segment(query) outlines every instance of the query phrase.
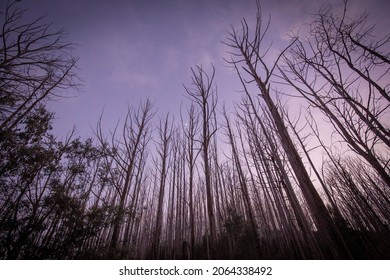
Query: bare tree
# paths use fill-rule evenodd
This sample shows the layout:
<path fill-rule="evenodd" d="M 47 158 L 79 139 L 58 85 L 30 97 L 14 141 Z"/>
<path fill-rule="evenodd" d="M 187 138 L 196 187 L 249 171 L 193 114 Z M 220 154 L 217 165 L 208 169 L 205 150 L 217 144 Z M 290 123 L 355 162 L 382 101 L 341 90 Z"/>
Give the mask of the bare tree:
<path fill-rule="evenodd" d="M 228 137 L 232 150 L 232 158 L 234 163 L 236 167 L 244 200 L 245 209 L 249 218 L 249 220 L 253 236 L 253 239 L 255 242 L 257 254 L 260 255 L 261 249 L 261 245 L 260 245 L 258 232 L 255 220 L 253 208 L 250 196 L 249 189 L 244 173 L 240 160 L 236 142 L 230 122 L 226 112 L 225 107 L 223 112 L 225 119 L 226 133 Z M 241 139 L 242 141 L 242 136 Z"/>
<path fill-rule="evenodd" d="M 160 244 L 162 227 L 164 219 L 163 217 L 164 209 L 165 190 L 168 170 L 169 166 L 169 155 L 171 151 L 171 144 L 173 132 L 172 124 L 169 120 L 169 115 L 167 115 L 163 121 L 160 121 L 160 125 L 158 129 L 159 133 L 160 141 L 158 149 L 159 161 L 158 163 L 156 159 L 155 163 L 158 169 L 159 178 L 158 199 L 157 210 L 156 215 L 155 230 L 153 240 L 153 257 L 159 258 L 160 252 Z"/>
<path fill-rule="evenodd" d="M 213 118 L 215 117 L 215 111 L 217 104 L 215 88 L 213 90 L 213 82 L 215 74 L 215 69 L 213 65 L 212 70 L 212 74 L 209 76 L 202 67 L 196 66 L 195 69 L 191 69 L 192 73 L 192 84 L 194 88 L 185 87 L 186 92 L 190 98 L 199 108 L 201 116 L 202 126 L 200 140 L 203 158 L 204 170 L 204 177 L 206 190 L 207 208 L 210 237 L 210 248 L 211 258 L 215 258 L 216 254 L 215 242 L 217 238 L 214 208 L 214 201 L 212 185 L 211 167 L 210 148 L 212 143 L 212 139 L 217 130 L 214 126 Z"/>
<path fill-rule="evenodd" d="M 196 228 L 195 219 L 195 211 L 194 200 L 195 190 L 194 192 L 195 185 L 195 181 L 196 161 L 198 157 L 200 150 L 196 151 L 196 137 L 199 131 L 199 118 L 196 112 L 195 106 L 193 102 L 188 110 L 188 121 L 186 122 L 182 121 L 186 144 L 186 160 L 188 168 L 188 176 L 189 194 L 188 192 L 189 200 L 189 205 L 190 227 L 190 256 L 193 260 L 195 257 L 195 226 Z"/>
<path fill-rule="evenodd" d="M 284 79 L 295 91 L 298 95 L 305 98 L 311 107 L 318 109 L 327 117 L 342 140 L 351 149 L 365 159 L 376 171 L 390 187 L 389 160 L 386 156 L 390 149 L 390 135 L 389 124 L 387 120 L 390 106 L 390 98 L 388 93 L 390 64 L 388 50 L 386 49 L 390 44 L 390 36 L 375 41 L 374 27 L 367 24 L 367 14 L 350 19 L 347 14 L 347 1 L 344 1 L 344 12 L 339 16 L 332 12 L 329 7 L 321 9 L 310 26 L 308 38 L 296 38 L 293 49 L 283 56 L 287 66 L 280 68 Z"/>
<path fill-rule="evenodd" d="M 124 214 L 125 214 L 131 188 L 136 188 L 135 183 L 138 169 L 142 168 L 142 164 L 147 145 L 150 140 L 150 122 L 153 116 L 153 105 L 148 99 L 144 103 L 139 106 L 138 110 L 129 109 L 124 122 L 120 136 L 117 135 L 117 127 L 111 134 L 110 144 L 108 144 L 101 125 L 101 117 L 98 123 L 96 134 L 97 138 L 105 152 L 107 162 L 114 161 L 114 168 L 111 169 L 113 181 L 112 182 L 116 192 L 114 199 L 114 204 L 118 200 L 116 217 L 113 223 L 110 247 L 111 253 L 116 253 L 117 247 L 119 243 L 122 230 Z"/>
<path fill-rule="evenodd" d="M 43 16 L 31 22 L 24 22 L 24 17 L 26 10 L 19 9 L 15 0 L 7 3 L 5 11 L 2 15 L 0 38 L 0 131 L 10 130 L 17 126 L 26 115 L 39 105 L 51 98 L 62 95 L 64 90 L 78 86 L 79 80 L 76 75 L 76 65 L 77 59 L 71 55 L 72 44 L 65 41 L 66 34 L 64 30 L 52 31 L 51 25 L 43 22 Z"/>
<path fill-rule="evenodd" d="M 256 84 L 259 90 L 259 95 L 264 103 L 271 117 L 283 148 L 288 158 L 303 195 L 307 203 L 316 225 L 317 229 L 323 234 L 324 238 L 333 250 L 330 253 L 335 257 L 349 257 L 349 252 L 342 237 L 338 231 L 323 201 L 316 190 L 297 150 L 292 140 L 282 117 L 275 103 L 271 97 L 272 90 L 270 80 L 272 77 L 280 59 L 284 52 L 279 55 L 274 63 L 271 67 L 267 66 L 265 59 L 268 51 L 263 52 L 264 37 L 267 31 L 269 22 L 263 30 L 260 4 L 258 3 L 257 19 L 253 36 L 250 34 L 248 25 L 245 19 L 242 22 L 242 30 L 239 32 L 233 28 L 229 34 L 226 44 L 233 49 L 232 58 L 229 62 L 233 65 L 243 85 L 252 82 Z M 245 82 L 240 69 L 243 69 L 249 76 L 251 80 Z"/>

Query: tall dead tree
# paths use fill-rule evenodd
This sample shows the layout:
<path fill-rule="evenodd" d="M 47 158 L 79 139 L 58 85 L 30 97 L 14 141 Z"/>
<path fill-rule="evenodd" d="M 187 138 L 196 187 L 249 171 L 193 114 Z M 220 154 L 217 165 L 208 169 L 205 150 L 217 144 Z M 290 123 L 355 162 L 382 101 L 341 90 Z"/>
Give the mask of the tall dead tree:
<path fill-rule="evenodd" d="M 137 110 L 129 109 L 121 131 L 121 135 L 117 136 L 117 128 L 111 134 L 110 144 L 108 143 L 103 131 L 101 124 L 101 119 L 99 120 L 96 135 L 107 156 L 106 161 L 109 162 L 114 161 L 114 166 L 113 170 L 117 173 L 113 176 L 118 179 L 112 183 L 116 191 L 115 200 L 117 200 L 117 211 L 112 226 L 112 233 L 110 243 L 110 251 L 112 257 L 116 257 L 119 242 L 123 225 L 123 221 L 126 211 L 127 204 L 131 188 L 134 187 L 134 183 L 137 173 L 137 169 L 141 167 L 137 165 L 139 159 L 143 157 L 147 145 L 150 140 L 150 122 L 153 116 L 152 108 L 153 104 L 147 99 Z"/>
<path fill-rule="evenodd" d="M 201 118 L 201 133 L 199 141 L 200 143 L 203 157 L 204 173 L 205 186 L 206 190 L 207 210 L 210 237 L 209 240 L 209 249 L 211 258 L 215 258 L 216 254 L 215 244 L 217 239 L 216 224 L 214 210 L 214 201 L 212 185 L 210 147 L 212 143 L 212 139 L 217 130 L 217 129 L 214 125 L 215 110 L 217 105 L 216 92 L 214 88 L 213 82 L 215 74 L 215 69 L 213 65 L 210 77 L 201 66 L 197 66 L 191 69 L 192 73 L 192 84 L 194 88 L 184 87 L 190 99 L 199 107 Z"/>
<path fill-rule="evenodd" d="M 264 30 L 263 29 L 259 2 L 258 6 L 255 29 L 251 35 L 247 21 L 243 19 L 240 32 L 232 28 L 229 34 L 226 44 L 234 50 L 230 61 L 244 85 L 253 81 L 257 86 L 259 90 L 259 96 L 264 103 L 271 117 L 283 148 L 287 156 L 297 181 L 315 222 L 316 227 L 322 235 L 330 250 L 329 254 L 335 258 L 351 257 L 343 239 L 333 221 L 323 201 L 318 193 L 290 136 L 284 121 L 275 103 L 271 97 L 272 90 L 270 80 L 283 52 L 277 57 L 274 63 L 271 67 L 267 66 L 265 58 L 267 52 L 263 52 L 264 37 L 269 25 L 269 21 Z M 242 70 L 249 75 L 252 81 L 245 82 L 242 76 Z"/>
<path fill-rule="evenodd" d="M 249 188 L 247 183 L 247 179 L 245 177 L 243 169 L 241 165 L 239 154 L 237 147 L 236 139 L 231 126 L 230 121 L 227 115 L 226 110 L 224 110 L 224 114 L 226 130 L 226 133 L 228 137 L 230 145 L 232 149 L 232 159 L 236 166 L 242 192 L 244 200 L 245 209 L 248 216 L 255 245 L 258 256 L 260 256 L 261 248 L 258 232 L 253 209 L 252 202 L 250 197 Z"/>
<path fill-rule="evenodd" d="M 347 13 L 347 1 L 344 1 L 344 10 L 339 16 L 328 7 L 322 9 L 315 15 L 307 38 L 296 38 L 293 48 L 283 56 L 287 66 L 281 68 L 284 81 L 288 83 L 299 96 L 305 98 L 310 106 L 322 112 L 329 120 L 342 141 L 351 149 L 368 162 L 376 171 L 388 186 L 390 186 L 389 159 L 387 154 L 390 150 L 390 134 L 388 118 L 390 102 L 390 96 L 388 91 L 390 64 L 388 49 L 390 45 L 390 39 L 389 35 L 381 39 L 376 39 L 374 27 L 367 23 L 367 13 L 351 19 Z"/>
<path fill-rule="evenodd" d="M 168 165 L 169 155 L 171 147 L 171 140 L 173 133 L 172 124 L 169 120 L 169 115 L 167 115 L 164 121 L 161 121 L 158 129 L 159 133 L 160 141 L 157 153 L 159 157 L 159 163 L 156 159 L 156 165 L 158 169 L 159 180 L 158 199 L 157 210 L 156 215 L 155 228 L 153 240 L 153 253 L 152 258 L 159 258 L 160 250 L 160 244 L 162 227 L 164 218 L 163 213 L 165 193 L 165 188 L 168 171 Z"/>
<path fill-rule="evenodd" d="M 191 104 L 188 110 L 188 122 L 182 122 L 184 134 L 185 135 L 186 147 L 185 151 L 186 153 L 186 161 L 188 168 L 189 201 L 189 205 L 190 233 L 190 258 L 193 259 L 195 258 L 195 229 L 196 225 L 195 220 L 195 209 L 194 200 L 195 190 L 194 192 L 195 185 L 195 181 L 196 161 L 199 155 L 200 150 L 196 150 L 196 137 L 198 133 L 200 128 L 199 123 L 199 118 L 196 112 L 195 104 Z"/>

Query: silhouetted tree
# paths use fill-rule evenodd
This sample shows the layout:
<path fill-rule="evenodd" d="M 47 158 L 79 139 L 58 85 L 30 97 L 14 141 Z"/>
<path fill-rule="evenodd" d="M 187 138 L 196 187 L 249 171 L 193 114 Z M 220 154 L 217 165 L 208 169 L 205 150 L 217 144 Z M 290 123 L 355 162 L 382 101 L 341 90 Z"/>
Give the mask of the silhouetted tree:
<path fill-rule="evenodd" d="M 217 236 L 214 206 L 214 199 L 212 185 L 211 166 L 210 148 L 212 143 L 212 139 L 218 129 L 214 125 L 215 111 L 217 106 L 216 93 L 213 87 L 213 83 L 215 72 L 214 66 L 212 69 L 212 74 L 209 76 L 202 67 L 197 66 L 195 69 L 192 69 L 192 84 L 194 88 L 185 87 L 187 93 L 191 100 L 199 107 L 201 123 L 201 131 L 200 140 L 203 158 L 204 170 L 204 176 L 206 192 L 208 218 L 210 238 L 210 250 L 211 258 L 216 258 L 215 245 Z"/>
<path fill-rule="evenodd" d="M 376 171 L 388 186 L 390 186 L 388 159 L 386 155 L 390 148 L 390 134 L 389 125 L 386 119 L 389 112 L 390 96 L 387 89 L 389 85 L 390 55 L 387 48 L 390 44 L 390 39 L 388 35 L 381 39 L 374 40 L 374 27 L 368 24 L 366 14 L 351 19 L 347 13 L 347 1 L 344 1 L 344 12 L 340 15 L 333 13 L 330 7 L 323 8 L 315 16 L 310 26 L 308 38 L 297 37 L 294 42 L 294 47 L 283 56 L 288 67 L 283 67 L 282 72 L 284 79 L 299 95 L 307 100 L 310 106 L 321 111 L 328 118 L 336 132 L 349 148 L 365 159 Z"/>
<path fill-rule="evenodd" d="M 242 30 L 239 32 L 232 28 L 226 43 L 230 47 L 235 51 L 232 55 L 230 62 L 235 69 L 243 85 L 252 82 L 256 84 L 259 90 L 258 95 L 264 103 L 267 110 L 270 115 L 281 144 L 288 158 L 290 164 L 303 195 L 313 217 L 317 228 L 321 233 L 328 244 L 330 244 L 331 254 L 335 257 L 349 257 L 348 250 L 342 237 L 338 231 L 324 203 L 313 184 L 311 179 L 293 142 L 280 112 L 271 96 L 273 92 L 270 81 L 281 57 L 284 51 L 278 56 L 272 66 L 268 66 L 264 58 L 266 54 L 266 50 L 264 46 L 264 37 L 268 28 L 268 24 L 263 29 L 260 7 L 259 2 L 255 28 L 253 34 L 249 33 L 249 28 L 246 20 L 242 20 Z M 250 81 L 245 81 L 241 74 L 242 70 L 249 75 Z"/>
<path fill-rule="evenodd" d="M 76 66 L 77 59 L 71 55 L 73 44 L 66 42 L 64 30 L 52 31 L 50 24 L 44 23 L 42 17 L 27 23 L 23 17 L 27 10 L 19 9 L 14 1 L 9 1 L 1 15 L 0 48 L 0 131 L 12 130 L 23 121 L 23 120 L 33 109 L 47 101 L 52 97 L 61 96 L 65 90 L 77 86 L 79 81 L 77 77 Z"/>

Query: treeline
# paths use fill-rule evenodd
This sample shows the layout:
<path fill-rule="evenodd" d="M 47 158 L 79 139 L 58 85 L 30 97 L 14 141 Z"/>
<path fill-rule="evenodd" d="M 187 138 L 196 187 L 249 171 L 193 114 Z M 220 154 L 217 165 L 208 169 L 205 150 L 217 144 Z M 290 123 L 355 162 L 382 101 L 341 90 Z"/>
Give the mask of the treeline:
<path fill-rule="evenodd" d="M 25 24 L 23 20 L 24 11 L 11 1 L 3 12 L 0 57 L 0 259 L 365 259 L 370 258 L 381 259 L 390 257 L 390 167 L 389 91 L 390 71 L 389 36 L 376 40 L 374 27 L 368 24 L 366 15 L 348 18 L 346 2 L 344 13 L 335 15 L 330 8 L 321 9 L 308 27 L 307 36 L 292 36 L 290 44 L 276 57 L 271 57 L 265 38 L 269 23 L 262 21 L 259 3 L 255 25 L 251 27 L 244 18 L 241 26 L 228 32 L 225 43 L 231 50 L 226 61 L 236 73 L 242 85 L 242 99 L 229 111 L 218 100 L 213 67 L 208 71 L 202 66 L 192 67 L 192 83 L 184 87 L 183 92 L 189 100 L 179 116 L 159 116 L 153 102 L 147 100 L 129 109 L 124 121 L 109 130 L 102 127 L 102 116 L 98 121 L 90 139 L 80 139 L 70 132 L 66 139 L 59 140 L 50 131 L 54 115 L 44 106 L 51 97 L 66 94 L 66 90 L 78 85 L 76 59 L 71 54 L 72 45 L 64 42 L 63 31 L 54 31 L 40 19 Z M 332 130 L 324 137 L 323 122 Z"/>

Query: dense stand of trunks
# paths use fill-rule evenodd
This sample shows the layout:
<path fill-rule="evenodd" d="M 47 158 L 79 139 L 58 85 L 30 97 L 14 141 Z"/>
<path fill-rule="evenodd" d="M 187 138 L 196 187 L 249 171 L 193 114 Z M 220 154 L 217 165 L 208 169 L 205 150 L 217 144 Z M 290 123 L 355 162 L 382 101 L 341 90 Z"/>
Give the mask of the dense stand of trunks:
<path fill-rule="evenodd" d="M 21 23 L 23 11 L 16 9 L 11 2 L 7 8 L 3 29 L 0 68 L 1 82 L 0 150 L 0 259 L 363 259 L 390 258 L 390 161 L 389 98 L 390 37 L 372 41 L 373 29 L 366 22 L 367 16 L 349 19 L 346 12 L 336 16 L 330 9 L 322 9 L 313 19 L 307 38 L 297 36 L 277 57 L 269 57 L 265 40 L 268 24 L 262 21 L 259 4 L 255 25 L 250 27 L 244 19 L 240 29 L 231 28 L 225 43 L 230 49 L 228 63 L 236 73 L 242 87 L 242 100 L 229 110 L 219 103 L 214 77 L 216 70 L 201 66 L 192 67 L 192 82 L 183 89 L 188 98 L 178 118 L 171 115 L 159 118 L 153 102 L 147 100 L 129 109 L 124 121 L 111 128 L 103 128 L 103 115 L 98 121 L 92 137 L 83 141 L 70 133 L 66 139 L 58 140 L 50 132 L 53 115 L 45 109 L 45 100 L 67 88 L 76 86 L 75 59 L 64 50 L 72 46 L 61 42 L 62 32 L 49 33 L 46 25 L 36 22 L 30 25 Z"/>

